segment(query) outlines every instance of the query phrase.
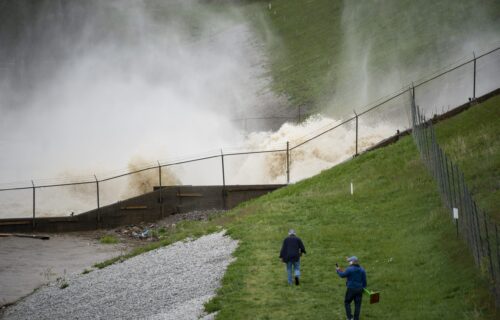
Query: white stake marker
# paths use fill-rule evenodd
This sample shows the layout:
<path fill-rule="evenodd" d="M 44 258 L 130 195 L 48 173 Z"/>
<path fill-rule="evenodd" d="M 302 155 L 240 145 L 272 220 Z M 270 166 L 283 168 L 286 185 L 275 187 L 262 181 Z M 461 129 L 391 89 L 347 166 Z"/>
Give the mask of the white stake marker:
<path fill-rule="evenodd" d="M 458 219 L 459 215 L 458 217 L 458 208 L 453 208 L 453 217 L 454 219 Z"/>
<path fill-rule="evenodd" d="M 350 187 L 351 195 L 353 195 L 354 189 L 352 181 L 351 180 Z"/>

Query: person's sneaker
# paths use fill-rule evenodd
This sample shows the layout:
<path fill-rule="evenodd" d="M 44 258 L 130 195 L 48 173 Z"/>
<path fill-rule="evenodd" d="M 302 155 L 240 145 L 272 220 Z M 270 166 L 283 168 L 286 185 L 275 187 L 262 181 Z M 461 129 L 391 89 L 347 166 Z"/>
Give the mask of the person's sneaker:
<path fill-rule="evenodd" d="M 295 284 L 298 285 L 299 285 L 299 277 L 297 276 L 295 276 Z"/>

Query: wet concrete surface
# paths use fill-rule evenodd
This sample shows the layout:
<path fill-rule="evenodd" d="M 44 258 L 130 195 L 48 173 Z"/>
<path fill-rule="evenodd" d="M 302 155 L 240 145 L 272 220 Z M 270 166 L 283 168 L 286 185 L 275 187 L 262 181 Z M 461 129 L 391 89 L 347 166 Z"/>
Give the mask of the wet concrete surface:
<path fill-rule="evenodd" d="M 61 277 L 76 273 L 81 273 L 85 268 L 90 269 L 94 264 L 119 255 L 127 251 L 130 245 L 122 243 L 118 244 L 100 244 L 95 233 L 75 234 L 48 234 L 51 240 L 44 240 L 14 237 L 0 237 L 0 306 L 12 303 L 29 294 L 42 285 Z"/>

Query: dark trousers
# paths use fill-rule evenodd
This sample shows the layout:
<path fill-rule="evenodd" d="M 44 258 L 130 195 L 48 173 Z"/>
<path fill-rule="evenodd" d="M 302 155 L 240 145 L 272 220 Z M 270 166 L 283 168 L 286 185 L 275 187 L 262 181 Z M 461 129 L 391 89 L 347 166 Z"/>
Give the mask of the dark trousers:
<path fill-rule="evenodd" d="M 359 319 L 361 309 L 362 297 L 363 289 L 361 288 L 357 289 L 347 288 L 347 289 L 344 302 L 345 303 L 346 315 L 348 319 L 360 320 Z M 354 318 L 353 318 L 351 310 L 351 302 L 354 300 L 355 305 Z"/>

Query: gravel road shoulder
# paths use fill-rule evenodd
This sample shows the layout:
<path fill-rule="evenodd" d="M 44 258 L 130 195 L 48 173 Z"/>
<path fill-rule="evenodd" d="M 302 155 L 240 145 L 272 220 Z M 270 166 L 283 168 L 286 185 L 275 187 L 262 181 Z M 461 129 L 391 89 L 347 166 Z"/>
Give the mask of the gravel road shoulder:
<path fill-rule="evenodd" d="M 227 267 L 232 261 L 232 254 L 237 246 L 237 241 L 233 240 L 222 231 L 191 241 L 178 242 L 143 254 L 103 269 L 61 280 L 43 287 L 6 310 L 3 319 L 167 319 L 198 319 L 206 316 L 203 312 L 203 304 L 213 296 Z"/>

